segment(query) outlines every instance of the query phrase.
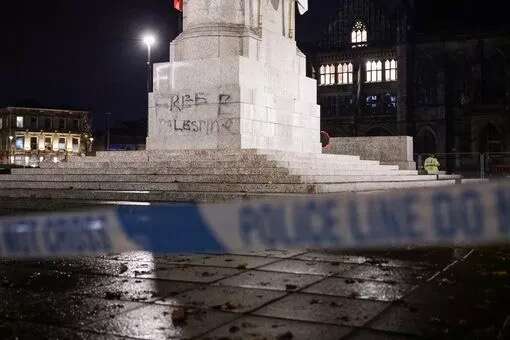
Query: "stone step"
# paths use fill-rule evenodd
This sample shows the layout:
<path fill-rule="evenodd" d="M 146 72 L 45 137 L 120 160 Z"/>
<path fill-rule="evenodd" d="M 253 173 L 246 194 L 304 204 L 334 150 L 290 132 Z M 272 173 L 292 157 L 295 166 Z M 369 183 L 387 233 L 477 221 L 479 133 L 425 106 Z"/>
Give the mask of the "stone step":
<path fill-rule="evenodd" d="M 446 186 L 457 184 L 455 180 L 430 180 L 428 181 L 411 181 L 407 182 L 403 181 L 393 182 L 369 182 L 329 184 L 318 184 L 316 190 L 317 193 L 330 193 L 350 191 L 356 192 L 365 191 L 390 190 L 391 189 L 420 188 Z"/>
<path fill-rule="evenodd" d="M 53 169 L 64 168 L 148 168 L 161 167 L 184 168 L 235 168 L 241 166 L 250 168 L 265 167 L 276 167 L 315 170 L 330 169 L 355 170 L 398 170 L 398 166 L 382 165 L 375 165 L 371 163 L 364 163 L 361 161 L 354 163 L 341 163 L 337 165 L 329 165 L 311 162 L 307 163 L 301 162 L 282 162 L 278 161 L 244 162 L 213 161 L 195 162 L 114 162 L 70 162 L 46 164 L 40 166 L 43 168 Z"/>
<path fill-rule="evenodd" d="M 105 191 L 83 190 L 61 190 L 63 191 L 33 189 L 30 192 L 25 189 L 0 189 L 0 199 L 16 199 L 21 200 L 25 199 L 36 200 L 47 200 L 51 201 L 58 200 L 68 200 L 95 201 L 100 204 L 107 203 L 136 202 L 163 202 L 167 203 L 180 202 L 205 202 L 209 203 L 218 202 L 224 202 L 233 200 L 283 198 L 299 196 L 305 196 L 305 194 L 287 194 L 278 193 L 274 194 L 266 193 L 215 192 L 161 192 L 139 191 Z"/>
<path fill-rule="evenodd" d="M 95 190 L 67 190 L 37 189 L 30 190 L 22 189 L 6 189 L 0 188 L 0 198 L 7 199 L 12 198 L 21 199 L 26 198 L 30 199 L 65 200 L 91 200 L 103 202 L 220 202 L 232 200 L 252 199 L 281 198 L 301 196 L 310 197 L 310 194 L 300 193 L 284 193 L 228 192 L 221 191 L 213 192 L 200 191 L 194 192 L 150 191 L 114 191 L 103 190 L 99 191 Z M 386 190 L 410 188 L 420 188 L 442 186 L 455 184 L 455 180 L 446 180 L 442 181 L 392 182 L 385 182 L 334 184 L 335 187 L 328 188 L 325 184 L 318 187 L 318 192 L 355 192 Z"/>
<path fill-rule="evenodd" d="M 217 183 L 187 182 L 177 183 L 155 182 L 110 182 L 98 181 L 94 182 L 80 181 L 74 181 L 70 182 L 64 181 L 38 181 L 34 182 L 26 181 L 4 181 L 0 183 L 0 188 L 5 189 L 43 189 L 66 190 L 103 190 L 126 191 L 164 191 L 187 192 L 257 192 L 262 193 L 266 192 L 271 193 L 313 193 L 347 191 L 343 187 L 350 187 L 351 184 L 362 185 L 373 183 L 388 183 L 392 181 L 373 181 L 349 183 L 244 183 Z M 438 182 L 435 178 L 414 181 L 422 183 L 429 181 Z M 402 182 L 404 184 L 412 183 L 413 181 Z"/>
<path fill-rule="evenodd" d="M 48 175 L 84 175 L 88 174 L 101 176 L 102 175 L 191 175 L 276 175 L 288 175 L 290 171 L 280 168 L 264 168 L 260 167 L 252 168 L 241 167 L 231 168 L 181 168 L 159 167 L 153 167 L 131 168 L 125 168 L 20 168 L 11 170 L 13 175 L 33 174 Z"/>
<path fill-rule="evenodd" d="M 0 188 L 2 183 L 15 181 L 20 182 L 119 182 L 160 183 L 254 183 L 281 183 L 298 184 L 303 182 L 300 176 L 292 176 L 284 174 L 264 175 L 236 175 L 232 174 L 218 175 L 211 174 L 195 175 L 180 174 L 176 175 L 104 175 L 101 176 L 88 174 L 70 174 L 51 176 L 44 174 L 19 174 L 15 175 L 8 175 L 0 176 Z"/>
<path fill-rule="evenodd" d="M 381 176 L 387 175 L 390 176 L 401 176 L 418 175 L 418 171 L 398 170 L 391 170 L 351 169 L 347 170 L 343 169 L 304 169 L 264 168 L 260 167 L 252 168 L 170 168 L 163 167 L 155 168 L 150 168 L 26 168 L 12 169 L 12 175 L 19 175 L 27 174 L 52 175 L 104 175 L 276 175 L 313 176 Z"/>
<path fill-rule="evenodd" d="M 418 171 L 410 172 L 402 172 L 401 170 L 371 169 L 314 169 L 292 168 L 288 168 L 288 170 L 291 175 L 308 176 L 347 176 L 364 175 L 368 176 L 372 175 L 377 176 L 382 175 L 380 176 L 388 175 L 395 176 L 399 176 L 418 175 Z"/>
<path fill-rule="evenodd" d="M 128 156 L 133 154 L 124 155 L 120 152 L 110 153 L 104 156 L 86 157 L 75 157 L 70 160 L 73 162 L 101 162 L 105 161 L 112 162 L 149 162 L 172 161 L 251 161 L 269 160 L 288 161 L 296 160 L 305 161 L 320 161 L 329 163 L 344 162 L 353 162 L 360 161 L 360 156 L 340 155 L 335 155 L 335 157 L 325 157 L 321 154 L 309 157 L 295 154 L 263 154 L 243 153 L 221 154 L 213 154 L 185 155 L 166 153 L 157 153 L 152 156 L 148 154 Z M 380 163 L 376 161 L 370 161 L 378 164 Z"/>
<path fill-rule="evenodd" d="M 0 176 L 0 188 L 4 182 L 114 182 L 167 183 L 259 183 L 280 183 L 284 184 L 315 183 L 345 183 L 360 182 L 383 181 L 416 181 L 435 180 L 436 176 L 415 175 L 401 176 L 395 175 L 375 176 L 371 175 L 333 176 L 293 176 L 280 174 L 276 175 L 234 175 L 230 174 L 226 175 L 177 175 L 102 175 L 102 176 L 86 174 L 47 176 L 47 174 L 18 174 L 16 175 L 4 175 Z M 444 179 L 455 179 L 453 177 Z"/>

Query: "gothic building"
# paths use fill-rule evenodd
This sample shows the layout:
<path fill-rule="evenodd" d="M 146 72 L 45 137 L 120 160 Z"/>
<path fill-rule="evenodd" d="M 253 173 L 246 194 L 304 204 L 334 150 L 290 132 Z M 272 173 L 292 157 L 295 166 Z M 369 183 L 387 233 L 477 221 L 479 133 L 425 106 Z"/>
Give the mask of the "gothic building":
<path fill-rule="evenodd" d="M 510 151 L 510 34 L 502 30 L 469 32 L 468 26 L 461 33 L 428 31 L 416 25 L 417 11 L 414 0 L 340 0 L 334 15 L 330 18 L 320 43 L 305 48 L 309 58 L 309 74 L 317 79 L 319 103 L 322 111 L 322 129 L 333 136 L 409 135 L 415 137 L 415 153 L 476 152 L 493 152 Z"/>

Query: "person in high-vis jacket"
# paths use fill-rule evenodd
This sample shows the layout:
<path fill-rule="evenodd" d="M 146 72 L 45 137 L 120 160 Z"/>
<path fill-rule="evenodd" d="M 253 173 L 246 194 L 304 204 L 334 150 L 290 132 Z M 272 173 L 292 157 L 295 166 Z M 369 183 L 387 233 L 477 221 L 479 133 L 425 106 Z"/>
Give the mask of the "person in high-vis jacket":
<path fill-rule="evenodd" d="M 430 155 L 425 161 L 424 164 L 424 168 L 428 175 L 435 175 L 439 174 L 439 170 L 440 164 L 438 160 L 436 159 L 434 155 Z"/>

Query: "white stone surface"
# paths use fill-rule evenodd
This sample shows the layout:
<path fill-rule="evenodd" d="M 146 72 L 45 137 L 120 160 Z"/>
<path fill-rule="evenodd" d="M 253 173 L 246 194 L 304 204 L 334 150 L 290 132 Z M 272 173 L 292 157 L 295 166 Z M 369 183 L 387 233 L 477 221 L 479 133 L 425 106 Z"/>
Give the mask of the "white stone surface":
<path fill-rule="evenodd" d="M 170 44 L 170 63 L 156 64 L 154 68 L 154 92 L 150 94 L 149 107 L 149 134 L 147 141 L 147 150 L 226 149 L 258 149 L 313 153 L 321 153 L 320 134 L 320 109 L 317 103 L 315 80 L 306 78 L 306 60 L 304 55 L 299 51 L 293 38 L 294 31 L 292 14 L 294 2 L 290 0 L 281 0 L 277 10 L 273 7 L 272 2 L 263 0 L 186 0 L 184 4 L 184 32 Z"/>

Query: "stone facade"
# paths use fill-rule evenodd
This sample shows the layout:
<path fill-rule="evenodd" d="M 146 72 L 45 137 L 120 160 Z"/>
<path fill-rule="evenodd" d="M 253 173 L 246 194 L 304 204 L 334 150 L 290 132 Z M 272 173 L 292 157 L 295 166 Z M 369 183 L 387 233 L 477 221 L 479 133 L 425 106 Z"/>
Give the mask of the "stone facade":
<path fill-rule="evenodd" d="M 510 37 L 508 33 L 494 32 L 472 33 L 458 35 L 448 32 L 435 33 L 416 27 L 416 4 L 410 0 L 347 0 L 339 2 L 337 14 L 330 18 L 321 43 L 305 48 L 310 59 L 309 73 L 319 81 L 318 99 L 322 109 L 321 124 L 323 130 L 336 137 L 362 136 L 390 136 L 407 135 L 415 137 L 415 153 L 474 152 L 493 152 L 510 151 Z M 381 78 L 369 79 L 368 61 L 380 62 Z M 338 65 L 349 64 L 353 66 L 346 83 L 341 83 Z M 356 27 L 361 27 L 364 32 L 363 42 L 354 42 L 352 34 Z M 334 67 L 332 80 L 326 77 L 323 67 L 330 65 Z M 396 78 L 392 77 L 390 64 L 392 60 L 396 60 Z"/>
<path fill-rule="evenodd" d="M 317 104 L 315 80 L 306 77 L 306 58 L 297 48 L 294 38 L 295 1 L 226 0 L 213 2 L 202 0 L 184 0 L 184 31 L 170 45 L 170 63 L 162 63 L 154 65 L 154 92 L 149 95 L 149 134 L 147 141 L 147 150 L 220 149 L 259 149 L 316 153 L 321 153 L 320 134 L 320 109 Z"/>

